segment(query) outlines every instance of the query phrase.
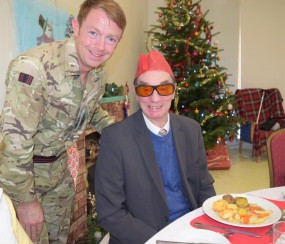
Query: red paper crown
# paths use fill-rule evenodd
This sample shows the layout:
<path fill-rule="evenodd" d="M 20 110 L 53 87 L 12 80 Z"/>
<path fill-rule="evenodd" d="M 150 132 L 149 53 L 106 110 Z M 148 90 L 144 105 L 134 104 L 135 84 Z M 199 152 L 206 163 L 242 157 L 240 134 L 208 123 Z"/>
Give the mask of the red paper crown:
<path fill-rule="evenodd" d="M 155 50 L 153 50 L 147 55 L 141 54 L 137 65 L 137 69 L 135 77 L 135 79 L 144 73 L 148 71 L 157 70 L 164 71 L 168 73 L 174 78 L 174 76 L 171 68 L 167 61 L 165 59 L 163 55 Z"/>

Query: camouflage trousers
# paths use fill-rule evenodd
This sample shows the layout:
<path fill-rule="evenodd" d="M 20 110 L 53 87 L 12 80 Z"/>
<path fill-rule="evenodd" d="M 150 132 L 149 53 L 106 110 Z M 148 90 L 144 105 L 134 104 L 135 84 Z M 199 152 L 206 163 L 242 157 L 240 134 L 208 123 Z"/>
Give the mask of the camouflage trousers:
<path fill-rule="evenodd" d="M 73 213 L 74 199 L 75 194 L 74 187 L 74 181 L 67 167 L 67 162 L 68 156 L 65 152 L 58 160 L 52 163 L 34 163 L 35 189 L 38 200 L 41 204 L 44 212 L 45 221 L 42 233 L 40 239 L 36 244 L 65 244 L 67 240 L 69 232 L 70 222 Z"/>

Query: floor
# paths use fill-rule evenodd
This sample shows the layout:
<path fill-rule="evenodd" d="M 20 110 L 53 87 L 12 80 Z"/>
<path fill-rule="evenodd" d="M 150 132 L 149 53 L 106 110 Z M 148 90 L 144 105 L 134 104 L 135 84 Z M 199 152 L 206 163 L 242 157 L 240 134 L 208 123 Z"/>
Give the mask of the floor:
<path fill-rule="evenodd" d="M 217 195 L 229 193 L 242 193 L 246 192 L 265 188 L 269 188 L 269 176 L 267 156 L 266 151 L 261 157 L 261 162 L 257 163 L 255 158 L 251 157 L 251 144 L 245 143 L 243 145 L 243 150 L 240 155 L 237 142 L 232 144 L 228 144 L 229 155 L 231 163 L 231 167 L 227 170 L 209 170 L 215 181 L 214 185 Z"/>

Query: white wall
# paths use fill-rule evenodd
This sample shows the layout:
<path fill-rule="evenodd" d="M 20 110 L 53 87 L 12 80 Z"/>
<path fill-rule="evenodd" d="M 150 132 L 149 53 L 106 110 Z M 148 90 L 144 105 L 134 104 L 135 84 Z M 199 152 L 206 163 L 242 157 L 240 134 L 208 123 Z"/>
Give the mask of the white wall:
<path fill-rule="evenodd" d="M 11 12 L 12 6 L 11 1 L 5 1 L 1 0 L 0 5 L 0 23 L 2 23 L 0 26 L 0 31 L 1 35 L 0 42 L 0 111 L 2 111 L 3 103 L 4 105 L 5 91 L 5 79 L 7 67 L 9 63 L 10 60 L 15 56 L 14 51 L 14 30 Z"/>
<path fill-rule="evenodd" d="M 263 88 L 270 88 L 275 87 L 279 88 L 284 99 L 285 99 L 285 50 L 284 46 L 285 40 L 285 30 L 284 26 L 285 22 L 285 17 L 284 13 L 285 9 L 285 0 L 273 0 L 269 2 L 266 0 L 240 0 L 241 24 L 241 35 L 242 39 L 241 48 L 241 84 L 242 88 L 258 87 Z"/>
<path fill-rule="evenodd" d="M 214 22 L 213 26 L 214 26 L 212 33 L 220 32 L 218 35 L 214 36 L 214 40 L 218 41 L 218 48 L 224 50 L 219 53 L 221 60 L 217 63 L 222 67 L 227 68 L 228 79 L 226 80 L 227 84 L 231 84 L 230 90 L 234 92 L 237 88 L 238 82 L 238 66 L 239 62 L 238 58 L 239 50 L 238 51 L 239 43 L 239 5 L 237 0 L 204 0 L 200 3 L 204 14 L 207 9 L 210 9 L 206 17 L 207 20 Z"/>

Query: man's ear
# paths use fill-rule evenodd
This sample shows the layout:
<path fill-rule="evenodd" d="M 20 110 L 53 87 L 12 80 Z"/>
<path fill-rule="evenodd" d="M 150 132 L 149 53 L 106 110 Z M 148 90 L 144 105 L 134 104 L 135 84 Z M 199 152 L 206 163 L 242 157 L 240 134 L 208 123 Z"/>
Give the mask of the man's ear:
<path fill-rule="evenodd" d="M 119 43 L 123 38 L 123 34 L 122 34 L 119 40 Z"/>
<path fill-rule="evenodd" d="M 72 25 L 75 38 L 76 37 L 78 37 L 79 29 L 79 23 L 77 19 L 75 18 L 72 19 Z"/>
<path fill-rule="evenodd" d="M 174 83 L 175 89 L 173 95 L 172 101 L 173 100 L 175 99 L 175 97 L 177 87 L 177 83 L 176 82 Z"/>

